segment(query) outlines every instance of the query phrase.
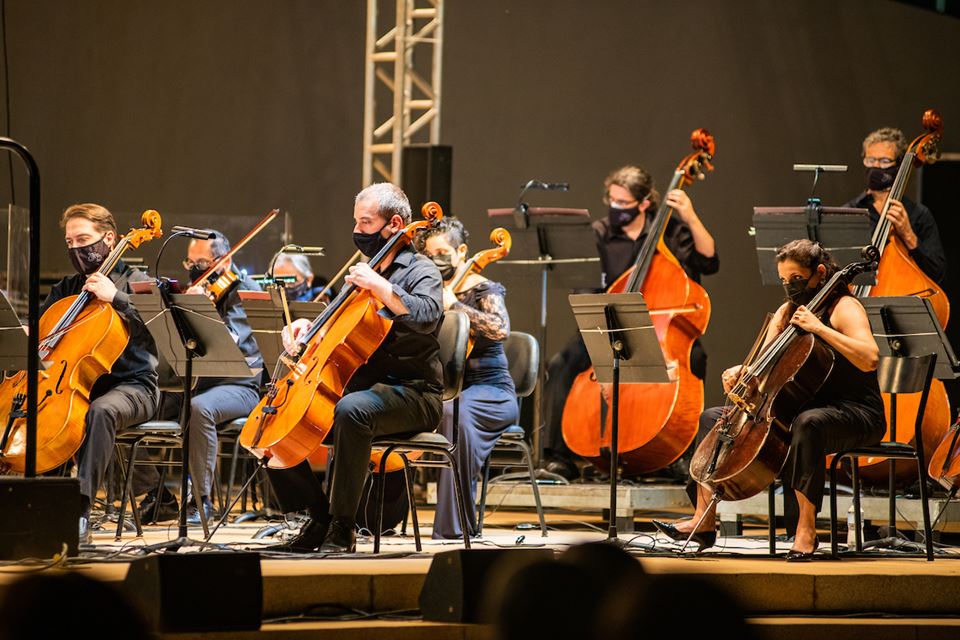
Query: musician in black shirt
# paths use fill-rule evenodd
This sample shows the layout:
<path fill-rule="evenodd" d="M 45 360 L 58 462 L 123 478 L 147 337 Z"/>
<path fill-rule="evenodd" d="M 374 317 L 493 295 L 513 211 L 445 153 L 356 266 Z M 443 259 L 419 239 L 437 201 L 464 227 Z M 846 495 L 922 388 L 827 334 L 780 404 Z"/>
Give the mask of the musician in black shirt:
<path fill-rule="evenodd" d="M 353 552 L 355 548 L 355 519 L 368 469 L 373 436 L 432 430 L 438 426 L 442 413 L 443 382 L 438 337 L 443 311 L 442 279 L 434 263 L 407 245 L 378 273 L 365 262 L 352 266 L 344 282 L 369 292 L 386 306 L 379 313 L 394 322 L 386 338 L 364 366 L 356 371 L 335 409 L 332 430 L 335 460 L 332 473 L 330 501 L 306 461 L 289 469 L 267 471 L 284 511 L 307 510 L 310 518 L 295 538 L 273 549 L 292 552 Z M 369 186 L 357 195 L 354 210 L 354 243 L 365 256 L 374 257 L 389 239 L 411 221 L 410 205 L 404 193 L 393 184 L 382 183 Z M 289 336 L 295 341 L 309 328 L 309 321 L 295 321 L 283 335 L 289 350 L 293 348 Z"/>
<path fill-rule="evenodd" d="M 923 205 L 904 197 L 902 201 L 892 200 L 887 214 L 894 232 L 902 242 L 919 268 L 930 278 L 938 283 L 942 283 L 946 273 L 946 258 L 935 219 L 931 211 Z M 866 168 L 866 189 L 861 195 L 847 203 L 848 206 L 868 209 L 871 221 L 875 226 L 887 199 L 907 147 L 907 140 L 898 128 L 881 128 L 869 134 L 863 141 L 863 163 Z"/>
<path fill-rule="evenodd" d="M 606 179 L 604 202 L 609 207 L 607 218 L 595 221 L 592 226 L 601 263 L 603 289 L 607 288 L 633 264 L 644 242 L 660 204 L 660 194 L 655 190 L 652 177 L 644 169 L 634 166 L 626 166 L 612 172 Z M 573 456 L 562 437 L 561 422 L 564 404 L 577 375 L 590 367 L 590 360 L 579 333 L 564 348 L 548 362 L 544 407 L 544 446 L 547 459 L 546 469 L 570 479 L 579 475 Z M 699 218 L 688 195 L 683 190 L 677 189 L 667 193 L 665 202 L 675 209 L 663 234 L 663 241 L 680 263 L 689 277 L 700 283 L 701 276 L 716 273 L 720 267 L 714 240 Z M 691 349 L 691 371 L 702 379 L 706 370 L 706 355 L 698 339 Z"/>
<path fill-rule="evenodd" d="M 74 205 L 66 209 L 61 218 L 71 262 L 78 273 L 68 276 L 55 285 L 41 307 L 41 314 L 57 301 L 85 290 L 112 306 L 123 320 L 129 332 L 128 345 L 109 372 L 98 379 L 90 393 L 90 402 L 85 421 L 85 439 L 78 453 L 78 477 L 80 481 L 81 505 L 79 535 L 81 544 L 90 540 L 89 520 L 92 504 L 113 454 L 116 432 L 122 429 L 151 419 L 156 411 L 159 399 L 156 368 L 158 360 L 156 345 L 139 314 L 131 303 L 129 282 L 151 280 L 145 274 L 119 262 L 108 278 L 97 271 L 115 245 L 118 238 L 117 226 L 111 213 L 100 205 L 88 203 Z"/>

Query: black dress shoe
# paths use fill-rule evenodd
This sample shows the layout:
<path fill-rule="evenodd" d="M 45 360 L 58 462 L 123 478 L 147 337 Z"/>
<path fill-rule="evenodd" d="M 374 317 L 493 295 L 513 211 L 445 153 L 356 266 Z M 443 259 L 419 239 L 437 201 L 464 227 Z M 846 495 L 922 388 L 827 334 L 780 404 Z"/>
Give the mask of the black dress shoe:
<path fill-rule="evenodd" d="M 297 535 L 282 543 L 265 547 L 264 551 L 287 553 L 310 553 L 316 551 L 324 541 L 330 525 L 330 519 L 322 520 L 309 519 L 301 528 Z"/>
<path fill-rule="evenodd" d="M 785 559 L 788 562 L 808 562 L 812 560 L 819 546 L 819 538 L 815 536 L 812 550 L 808 552 L 799 551 L 792 549 L 786 554 Z"/>
<path fill-rule="evenodd" d="M 690 542 L 697 545 L 697 552 L 715 545 L 716 541 L 716 531 L 698 531 L 692 535 L 688 532 L 682 532 L 673 524 L 660 521 L 654 519 L 652 522 L 657 529 L 665 535 L 676 541 L 682 542 L 686 542 L 689 537 Z"/>
<path fill-rule="evenodd" d="M 157 510 L 157 491 L 153 490 L 148 493 L 141 502 L 139 506 L 142 523 L 147 524 L 177 519 L 179 514 L 179 507 L 177 499 L 168 489 L 164 488 L 161 494 L 161 500 L 159 506 L 159 510 Z"/>
<path fill-rule="evenodd" d="M 83 545 L 92 543 L 92 534 L 90 529 L 89 516 L 81 516 L 79 520 L 79 527 L 78 531 L 79 537 L 79 544 Z"/>
<path fill-rule="evenodd" d="M 338 519 L 334 519 L 320 548 L 320 553 L 355 553 L 356 549 L 356 533 L 355 526 L 351 523 L 346 523 Z"/>
<path fill-rule="evenodd" d="M 560 476 L 568 480 L 577 480 L 580 476 L 580 471 L 576 464 L 569 460 L 564 458 L 552 458 L 544 467 L 546 471 Z"/>
<path fill-rule="evenodd" d="M 191 505 L 188 510 L 186 521 L 188 525 L 197 526 L 202 525 L 195 505 Z M 214 518 L 214 511 L 212 503 L 208 498 L 201 501 L 205 519 L 209 524 Z"/>

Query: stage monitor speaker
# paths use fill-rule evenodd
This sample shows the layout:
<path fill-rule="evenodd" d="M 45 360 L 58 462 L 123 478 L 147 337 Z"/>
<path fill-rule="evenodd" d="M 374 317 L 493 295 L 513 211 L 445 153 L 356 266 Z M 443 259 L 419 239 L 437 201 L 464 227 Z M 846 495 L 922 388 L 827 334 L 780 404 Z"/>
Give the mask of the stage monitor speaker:
<path fill-rule="evenodd" d="M 257 553 L 229 552 L 205 552 L 201 553 L 168 553 L 149 556 L 132 562 L 127 574 L 124 590 L 140 607 L 143 614 L 155 630 L 166 632 L 259 630 L 261 622 L 263 597 L 260 558 Z"/>
<path fill-rule="evenodd" d="M 420 594 L 419 604 L 424 620 L 441 622 L 472 623 L 482 622 L 480 609 L 484 599 L 493 568 L 509 570 L 534 561 L 554 559 L 553 551 L 548 549 L 461 549 L 435 554 Z"/>
<path fill-rule="evenodd" d="M 415 219 L 419 218 L 420 207 L 426 202 L 434 201 L 441 205 L 444 215 L 451 215 L 452 146 L 442 145 L 417 144 L 404 146 L 402 154 L 402 188 L 408 197 Z"/>
<path fill-rule="evenodd" d="M 27 558 L 50 558 L 62 552 L 65 544 L 69 556 L 76 556 L 78 552 L 78 531 L 80 504 L 79 480 L 70 478 L 46 478 L 0 477 L 0 560 L 17 560 Z"/>

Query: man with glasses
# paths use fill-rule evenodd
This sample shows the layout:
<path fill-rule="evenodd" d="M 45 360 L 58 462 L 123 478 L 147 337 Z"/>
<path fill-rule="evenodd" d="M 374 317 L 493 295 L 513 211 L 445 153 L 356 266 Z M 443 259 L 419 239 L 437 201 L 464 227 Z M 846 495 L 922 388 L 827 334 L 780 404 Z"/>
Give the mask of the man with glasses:
<path fill-rule="evenodd" d="M 865 169 L 866 190 L 845 206 L 865 208 L 869 211 L 872 223 L 876 225 L 879 219 L 879 213 L 885 205 L 907 146 L 907 140 L 898 128 L 881 128 L 869 134 L 863 141 L 863 162 Z M 937 283 L 943 282 L 946 272 L 946 258 L 935 219 L 931 211 L 923 205 L 903 197 L 903 201 L 893 200 L 887 214 L 893 230 L 909 251 L 910 255 L 924 273 Z"/>
<path fill-rule="evenodd" d="M 612 172 L 605 180 L 604 202 L 608 207 L 608 216 L 593 223 L 597 249 L 601 261 L 602 279 L 601 286 L 605 289 L 632 266 L 646 238 L 659 206 L 660 196 L 654 187 L 652 176 L 645 169 L 635 166 L 625 166 Z M 590 358 L 578 332 L 563 350 L 548 361 L 544 408 L 544 443 L 547 470 L 569 479 L 579 477 L 579 471 L 573 460 L 573 455 L 562 438 L 561 423 L 564 404 L 577 375 L 590 367 Z M 701 276 L 716 273 L 720 267 L 713 238 L 700 219 L 688 195 L 681 189 L 667 192 L 665 202 L 675 210 L 663 234 L 663 241 L 683 267 L 689 277 L 700 283 Z M 703 380 L 706 370 L 706 355 L 698 339 L 693 345 L 690 358 L 692 373 Z M 686 477 L 685 469 L 677 474 Z"/>
<path fill-rule="evenodd" d="M 217 311 L 243 354 L 249 367 L 259 372 L 247 378 L 199 378 L 192 396 L 188 429 L 190 460 L 189 468 L 192 490 L 200 496 L 205 518 L 209 521 L 213 516 L 211 493 L 218 449 L 217 427 L 237 418 L 246 417 L 258 404 L 263 360 L 244 311 L 238 290 L 262 290 L 255 282 L 234 267 L 230 259 L 217 270 L 218 274 L 231 270 L 239 275 L 238 285 L 216 301 Z M 144 521 L 162 520 L 176 517 L 178 501 L 166 487 L 159 487 L 159 474 L 155 467 L 141 465 L 137 468 L 135 492 L 139 493 L 150 490 L 140 507 Z M 188 255 L 182 266 L 190 272 L 190 281 L 195 282 L 219 259 L 230 251 L 230 243 L 222 233 L 210 230 L 212 235 L 208 240 L 193 239 L 188 246 Z M 164 393 L 160 414 L 162 419 L 178 419 L 182 400 L 181 393 Z M 199 525 L 201 516 L 193 504 L 188 510 L 188 524 Z M 203 294 L 207 291 L 202 285 L 187 288 L 187 294 Z"/>

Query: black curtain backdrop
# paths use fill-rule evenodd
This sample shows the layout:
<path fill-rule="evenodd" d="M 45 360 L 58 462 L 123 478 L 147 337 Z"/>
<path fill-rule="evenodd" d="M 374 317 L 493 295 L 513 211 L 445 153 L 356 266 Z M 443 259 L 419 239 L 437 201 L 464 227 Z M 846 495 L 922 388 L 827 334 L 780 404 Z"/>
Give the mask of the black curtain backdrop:
<path fill-rule="evenodd" d="M 713 317 L 704 343 L 710 355 L 707 403 L 719 400 L 719 371 L 744 357 L 765 311 L 777 305 L 782 292 L 761 286 L 748 228 L 753 205 L 802 205 L 809 192 L 810 175 L 792 173 L 793 162 L 848 163 L 849 174 L 824 176 L 818 191 L 828 205 L 842 203 L 861 189 L 860 142 L 868 130 L 897 125 L 913 137 L 925 107 L 939 107 L 946 123 L 945 150 L 959 149 L 952 132 L 960 127 L 960 87 L 956 79 L 960 21 L 894 2 L 877 0 L 689 1 L 488 0 L 446 2 L 442 142 L 454 146 L 453 208 L 474 233 L 474 248 L 483 248 L 490 224 L 485 209 L 514 204 L 519 186 L 529 178 L 571 182 L 569 194 L 533 194 L 533 203 L 585 207 L 602 216 L 602 180 L 609 170 L 626 163 L 642 163 L 665 186 L 695 127 L 708 127 L 717 138 L 716 171 L 690 189 L 695 206 L 719 245 L 721 272 L 703 281 L 713 300 Z M 43 262 L 46 271 L 69 270 L 56 217 L 69 203 L 96 201 L 127 217 L 149 207 L 160 210 L 168 227 L 192 216 L 258 216 L 275 206 L 291 213 L 295 241 L 326 246 L 329 257 L 315 261 L 316 271 L 332 274 L 354 250 L 350 242 L 352 197 L 360 187 L 365 2 L 282 0 L 134 1 L 6 0 L 12 135 L 35 153 L 43 176 Z M 536 326 L 536 278 L 502 266 L 489 271 L 508 285 L 513 327 L 532 332 Z M 555 351 L 575 330 L 563 289 L 551 290 L 549 352 Z M 273 246 L 252 248 L 247 260 L 265 262 Z M 0 202 L 10 200 L 10 188 L 2 167 Z M 17 204 L 25 204 L 26 181 L 17 177 Z M 945 239 L 951 259 L 956 259 L 952 236 Z"/>

